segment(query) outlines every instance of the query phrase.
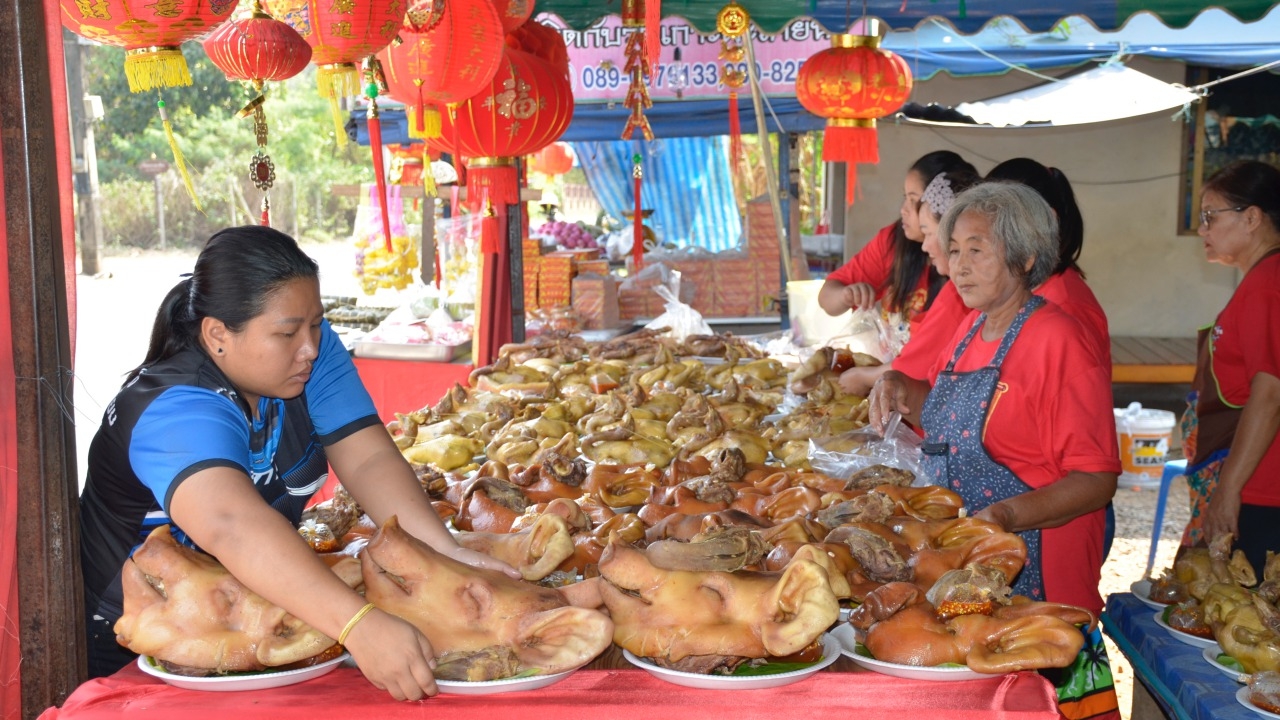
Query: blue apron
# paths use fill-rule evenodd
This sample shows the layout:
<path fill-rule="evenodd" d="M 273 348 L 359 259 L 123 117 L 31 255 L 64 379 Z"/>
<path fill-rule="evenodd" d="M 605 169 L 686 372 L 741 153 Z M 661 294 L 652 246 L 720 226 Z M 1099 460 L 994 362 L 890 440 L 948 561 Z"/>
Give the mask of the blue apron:
<path fill-rule="evenodd" d="M 1019 334 L 1027 318 L 1046 301 L 1034 295 L 1020 310 L 1005 334 L 989 366 L 969 372 L 955 372 L 954 366 L 987 318 L 986 313 L 980 316 L 960 343 L 926 399 L 921 416 L 925 437 L 923 446 L 922 471 L 936 485 L 948 488 L 960 494 L 970 515 L 1000 501 L 1033 490 L 1007 467 L 991 458 L 982 444 L 982 437 L 990 404 L 999 380 L 1001 366 L 1009 349 Z M 1013 587 L 1013 592 L 1042 602 L 1045 598 L 1041 562 L 1041 533 L 1036 529 L 1018 533 L 1028 546 L 1026 562 Z"/>

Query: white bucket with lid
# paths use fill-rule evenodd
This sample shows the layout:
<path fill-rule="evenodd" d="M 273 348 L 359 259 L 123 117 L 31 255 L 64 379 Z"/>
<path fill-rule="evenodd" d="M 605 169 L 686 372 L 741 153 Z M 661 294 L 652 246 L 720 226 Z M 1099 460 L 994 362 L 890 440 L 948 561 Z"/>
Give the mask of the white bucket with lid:
<path fill-rule="evenodd" d="M 1115 419 L 1123 471 L 1118 480 L 1119 485 L 1126 487 L 1158 487 L 1161 481 L 1176 420 L 1173 412 L 1155 409 L 1144 409 L 1139 402 L 1134 402 L 1124 409 L 1114 409 Z"/>

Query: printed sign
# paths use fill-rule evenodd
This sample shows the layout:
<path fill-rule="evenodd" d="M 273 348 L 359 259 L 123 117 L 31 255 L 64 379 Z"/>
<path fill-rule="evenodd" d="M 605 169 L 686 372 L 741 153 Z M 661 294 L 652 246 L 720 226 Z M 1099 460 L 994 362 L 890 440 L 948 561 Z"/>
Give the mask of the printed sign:
<path fill-rule="evenodd" d="M 680 18 L 667 18 L 661 23 L 662 45 L 659 63 L 653 69 L 648 93 L 653 100 L 726 98 L 728 92 L 720 80 L 726 64 L 717 58 L 721 49 L 720 34 L 700 35 L 696 29 Z M 554 15 L 542 15 L 539 20 L 561 31 L 568 47 L 573 94 L 576 102 L 623 102 L 629 86 L 629 77 L 625 71 L 625 43 L 631 29 L 623 28 L 619 16 L 609 16 L 594 27 L 580 31 L 569 29 Z M 777 34 L 767 35 L 753 27 L 751 32 L 761 90 L 767 95 L 793 96 L 796 76 L 805 59 L 830 46 L 830 35 L 813 19 L 798 19 Z M 680 51 L 681 63 L 673 63 L 677 47 Z M 745 62 L 736 65 L 745 72 L 747 68 Z"/>

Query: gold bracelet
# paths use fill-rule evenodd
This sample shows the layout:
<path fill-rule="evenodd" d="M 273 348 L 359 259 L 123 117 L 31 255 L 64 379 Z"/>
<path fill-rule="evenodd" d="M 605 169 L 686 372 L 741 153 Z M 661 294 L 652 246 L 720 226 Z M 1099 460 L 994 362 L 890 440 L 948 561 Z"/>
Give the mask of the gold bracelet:
<path fill-rule="evenodd" d="M 369 612 L 375 608 L 374 603 L 370 602 L 363 606 L 348 622 L 340 633 L 337 641 L 339 645 L 344 645 L 349 634 L 359 621 L 365 617 Z"/>

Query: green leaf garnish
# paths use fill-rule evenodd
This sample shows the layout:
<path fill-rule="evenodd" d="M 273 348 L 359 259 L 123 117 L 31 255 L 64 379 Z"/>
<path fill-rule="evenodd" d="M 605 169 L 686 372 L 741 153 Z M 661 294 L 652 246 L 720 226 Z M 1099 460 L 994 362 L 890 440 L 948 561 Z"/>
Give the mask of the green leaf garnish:
<path fill-rule="evenodd" d="M 743 663 L 729 676 L 736 677 L 742 677 L 772 675 L 786 673 L 806 669 L 818 663 L 816 661 L 806 663 L 802 662 L 796 663 L 791 662 L 785 663 L 778 663 L 770 662 L 757 666 L 753 666 L 749 663 Z"/>
<path fill-rule="evenodd" d="M 1238 660 L 1224 652 L 1217 655 L 1216 659 L 1219 664 L 1240 673 L 1246 672 L 1245 670 Z"/>
<path fill-rule="evenodd" d="M 1171 605 L 1165 608 L 1162 612 L 1161 618 L 1166 625 L 1170 624 L 1169 623 L 1170 616 L 1175 606 Z"/>
<path fill-rule="evenodd" d="M 542 669 L 536 668 L 528 668 L 516 674 L 504 679 L 510 680 L 527 678 L 541 675 L 543 673 Z"/>

